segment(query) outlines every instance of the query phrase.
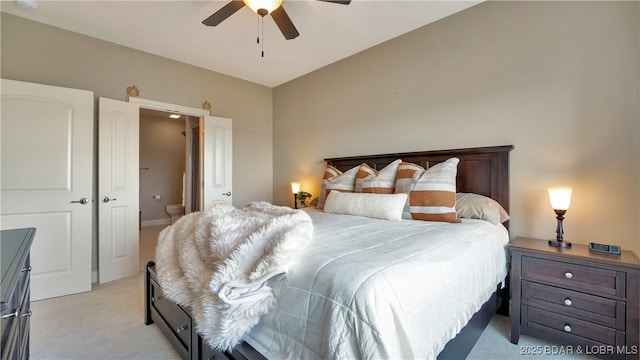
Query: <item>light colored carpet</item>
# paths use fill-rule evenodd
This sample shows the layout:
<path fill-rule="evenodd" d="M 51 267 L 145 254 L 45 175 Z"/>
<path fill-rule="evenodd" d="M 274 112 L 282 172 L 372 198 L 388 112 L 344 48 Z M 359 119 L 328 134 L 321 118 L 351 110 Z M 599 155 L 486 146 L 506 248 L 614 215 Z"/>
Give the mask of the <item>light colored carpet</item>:
<path fill-rule="evenodd" d="M 140 242 L 140 266 L 141 272 L 137 275 L 105 284 L 94 285 L 92 292 L 32 302 L 31 335 L 31 359 L 179 359 L 178 355 L 155 325 L 144 326 L 144 313 L 143 268 L 147 261 L 154 258 L 155 246 L 157 235 L 165 226 L 143 227 Z M 585 358 L 571 355 L 557 355 L 558 347 L 524 336 L 518 345 L 511 344 L 509 340 L 509 318 L 496 315 L 483 334 L 467 359 L 476 360 L 526 359 L 530 360 L 546 358 L 553 354 L 553 360 Z"/>
<path fill-rule="evenodd" d="M 143 268 L 147 261 L 154 258 L 157 235 L 165 226 L 155 226 L 142 229 L 140 240 L 140 271 L 137 275 L 104 284 L 94 284 L 91 292 L 32 302 L 31 335 L 31 359 L 180 359 L 178 355 L 155 325 L 144 326 L 144 285 Z"/>

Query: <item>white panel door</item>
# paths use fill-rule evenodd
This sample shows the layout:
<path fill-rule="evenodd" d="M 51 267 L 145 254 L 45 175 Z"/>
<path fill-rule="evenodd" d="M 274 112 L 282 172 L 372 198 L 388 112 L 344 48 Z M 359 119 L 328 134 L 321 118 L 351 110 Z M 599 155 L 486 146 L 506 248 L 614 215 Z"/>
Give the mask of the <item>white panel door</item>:
<path fill-rule="evenodd" d="M 203 186 L 202 193 L 203 205 L 200 209 L 204 210 L 213 203 L 218 202 L 223 202 L 232 203 L 232 119 L 210 116 L 204 116 L 201 121 L 200 129 L 202 154 L 201 153 Z"/>
<path fill-rule="evenodd" d="M 1 209 L 1 229 L 36 227 L 36 233 L 31 250 L 31 298 L 35 300 L 72 294 L 91 290 L 92 224 L 93 118 L 93 92 L 58 87 L 1 79 L 1 179 L 0 183 Z"/>
<path fill-rule="evenodd" d="M 139 105 L 100 97 L 99 104 L 99 138 L 98 155 L 99 163 L 98 186 L 98 216 L 99 228 L 98 232 L 99 254 L 99 282 L 103 283 L 136 274 L 139 269 L 139 111 Z"/>

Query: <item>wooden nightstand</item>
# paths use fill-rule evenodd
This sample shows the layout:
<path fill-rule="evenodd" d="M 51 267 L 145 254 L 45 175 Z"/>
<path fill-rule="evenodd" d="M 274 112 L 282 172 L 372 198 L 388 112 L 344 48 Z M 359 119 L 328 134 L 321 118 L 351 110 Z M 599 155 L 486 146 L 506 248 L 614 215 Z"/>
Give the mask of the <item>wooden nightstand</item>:
<path fill-rule="evenodd" d="M 570 345 L 583 354 L 588 353 L 601 357 L 638 359 L 640 336 L 640 258 L 633 252 L 623 250 L 620 256 L 590 253 L 586 245 L 575 244 L 569 249 L 550 248 L 546 240 L 518 237 L 508 245 L 511 255 L 511 342 L 517 345 L 521 333 L 544 339 L 563 345 Z"/>

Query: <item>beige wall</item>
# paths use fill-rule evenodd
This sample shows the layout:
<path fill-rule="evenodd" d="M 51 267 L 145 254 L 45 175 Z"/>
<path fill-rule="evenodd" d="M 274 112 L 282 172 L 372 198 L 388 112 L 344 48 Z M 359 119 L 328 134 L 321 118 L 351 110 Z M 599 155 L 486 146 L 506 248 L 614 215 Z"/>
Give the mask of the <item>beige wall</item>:
<path fill-rule="evenodd" d="M 553 185 L 573 185 L 574 199 L 565 219 L 565 238 L 576 243 L 600 242 L 617 244 L 640 253 L 640 122 L 639 117 L 640 39 L 638 2 L 499 2 L 484 3 L 292 81 L 274 89 L 274 203 L 292 204 L 288 182 L 299 179 L 304 190 L 318 196 L 325 157 L 509 144 L 516 146 L 511 153 L 511 236 L 531 236 L 550 239 L 555 236 L 555 219 L 545 189 Z"/>
<path fill-rule="evenodd" d="M 140 178 L 139 201 L 142 221 L 169 219 L 170 217 L 165 210 L 165 205 L 178 204 L 182 203 L 182 176 L 185 171 L 186 147 L 186 136 L 182 135 L 186 127 L 186 121 L 184 117 L 176 120 L 169 118 L 167 113 L 164 117 L 140 114 L 140 140 L 139 145 L 140 157 Z M 153 195 L 159 195 L 162 199 L 154 199 Z"/>
<path fill-rule="evenodd" d="M 254 200 L 272 201 L 272 90 L 266 87 L 114 44 L 2 13 L 1 18 L 1 76 L 4 78 L 93 91 L 96 97 L 105 97 L 125 101 L 125 88 L 134 84 L 138 86 L 141 98 L 197 108 L 207 99 L 212 105 L 212 115 L 233 118 L 233 193 L 234 205 L 243 206 Z M 96 221 L 94 221 L 93 250 L 93 270 L 97 270 L 97 250 Z"/>

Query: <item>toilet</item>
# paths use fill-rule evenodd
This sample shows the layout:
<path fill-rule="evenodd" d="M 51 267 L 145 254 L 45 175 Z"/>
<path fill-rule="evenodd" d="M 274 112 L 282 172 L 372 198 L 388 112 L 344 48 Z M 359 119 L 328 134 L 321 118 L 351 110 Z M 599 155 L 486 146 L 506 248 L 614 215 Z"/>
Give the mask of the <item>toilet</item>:
<path fill-rule="evenodd" d="M 185 175 L 183 172 L 182 179 L 182 203 L 178 204 L 165 205 L 165 209 L 166 213 L 170 215 L 171 220 L 171 224 L 174 224 L 180 217 L 184 216 L 185 212 L 184 202 L 185 184 Z"/>
<path fill-rule="evenodd" d="M 183 205 L 181 204 L 173 204 L 171 205 L 166 205 L 165 208 L 166 213 L 170 215 L 171 219 L 171 224 L 173 224 L 181 217 L 185 214 L 185 209 Z"/>

